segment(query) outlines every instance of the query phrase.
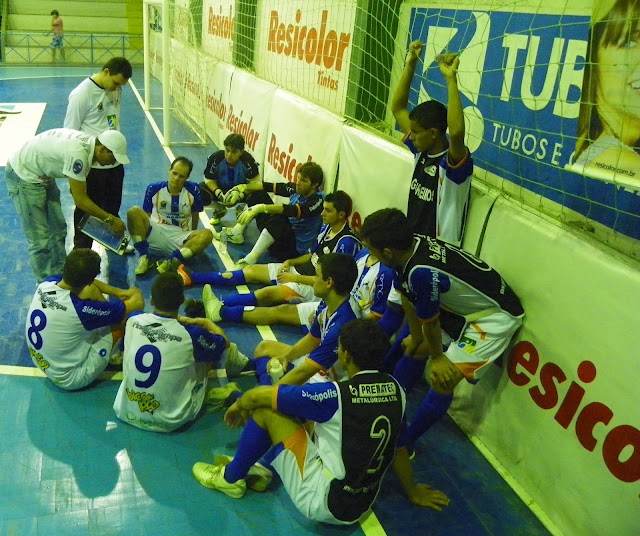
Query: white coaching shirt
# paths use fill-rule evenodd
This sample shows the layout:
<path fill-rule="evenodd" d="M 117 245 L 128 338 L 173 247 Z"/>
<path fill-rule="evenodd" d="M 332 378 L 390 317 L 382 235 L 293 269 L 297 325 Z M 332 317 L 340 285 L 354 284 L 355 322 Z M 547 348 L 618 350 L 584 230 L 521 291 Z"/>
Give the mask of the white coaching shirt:
<path fill-rule="evenodd" d="M 117 300 L 106 302 L 81 299 L 71 292 L 58 286 L 62 277 L 56 276 L 48 279 L 39 285 L 33 298 L 27 315 L 26 330 L 27 347 L 34 363 L 54 382 L 65 388 L 78 388 L 82 385 L 68 385 L 74 381 L 74 369 L 85 367 L 85 362 L 97 355 L 104 360 L 104 368 L 107 364 L 113 343 L 110 325 L 123 321 L 126 310 L 124 302 Z"/>
<path fill-rule="evenodd" d="M 188 324 L 182 325 L 174 318 L 152 313 L 134 313 L 127 321 L 125 332 L 123 371 L 123 380 L 118 391 L 113 407 L 118 418 L 134 426 L 151 431 L 169 432 L 194 419 L 202 407 L 206 389 L 206 370 L 202 363 L 219 361 L 227 345 L 223 336 L 216 335 L 201 327 Z"/>
<path fill-rule="evenodd" d="M 120 130 L 120 124 L 119 120 L 121 108 L 122 89 L 119 87 L 112 91 L 107 91 L 91 79 L 87 78 L 80 83 L 70 94 L 64 124 L 65 128 L 79 130 L 95 137 L 107 130 Z M 96 163 L 92 167 L 103 169 L 116 167 L 121 164 L 117 163 L 103 166 Z"/>
<path fill-rule="evenodd" d="M 58 178 L 67 177 L 78 181 L 85 182 L 93 160 L 96 138 L 84 133 L 74 130 L 62 128 L 45 131 L 31 139 L 9 158 L 9 163 L 17 175 L 26 182 L 38 184 Z"/>

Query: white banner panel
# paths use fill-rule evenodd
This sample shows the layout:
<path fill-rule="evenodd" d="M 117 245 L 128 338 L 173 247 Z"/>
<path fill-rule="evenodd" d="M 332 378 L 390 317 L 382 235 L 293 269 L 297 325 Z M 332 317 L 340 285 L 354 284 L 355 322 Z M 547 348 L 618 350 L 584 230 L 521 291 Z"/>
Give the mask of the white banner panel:
<path fill-rule="evenodd" d="M 222 62 L 217 62 L 210 71 L 206 88 L 206 100 L 205 117 L 206 133 L 211 138 L 218 148 L 222 148 L 222 142 L 224 138 L 225 127 L 230 108 L 230 92 L 231 82 L 235 69 L 233 66 Z"/>
<path fill-rule="evenodd" d="M 228 63 L 232 63 L 235 21 L 235 0 L 204 0 L 202 19 L 202 48 L 204 52 L 216 58 Z"/>
<path fill-rule="evenodd" d="M 376 135 L 351 126 L 343 126 L 339 155 L 340 166 L 338 188 L 345 191 L 354 199 L 354 208 L 352 216 L 352 226 L 357 229 L 367 215 L 382 208 L 394 207 L 406 212 L 408 195 L 414 160 L 410 151 L 403 147 L 383 139 Z"/>
<path fill-rule="evenodd" d="M 162 48 L 162 33 L 157 31 L 150 31 L 149 39 L 150 55 L 150 71 L 153 76 L 159 80 L 162 80 L 162 67 L 163 63 Z"/>
<path fill-rule="evenodd" d="M 259 79 L 253 75 L 240 69 L 233 70 L 233 72 L 225 121 L 221 126 L 220 137 L 222 141 L 230 133 L 240 134 L 245 138 L 246 148 L 260 165 L 260 172 L 262 176 L 266 156 L 267 142 L 266 133 L 268 129 L 273 97 L 277 87 L 272 84 Z"/>
<path fill-rule="evenodd" d="M 520 297 L 526 312 L 524 328 L 504 370 L 496 367 L 475 386 L 460 385 L 453 413 L 455 419 L 469 433 L 478 437 L 547 515 L 566 535 L 597 536 L 605 534 L 627 535 L 640 534 L 640 502 L 637 497 L 640 474 L 640 374 L 636 350 L 640 347 L 640 308 L 640 272 L 555 226 L 499 200 L 493 208 L 484 241 L 482 257 L 502 274 Z"/>
<path fill-rule="evenodd" d="M 20 148 L 35 135 L 46 107 L 46 103 L 0 103 L 0 166 L 5 166 L 9 157 Z"/>
<path fill-rule="evenodd" d="M 344 112 L 346 98 L 356 10 L 356 0 L 261 0 L 258 4 L 258 26 L 256 36 L 255 70 L 257 75 L 340 114 Z"/>
<path fill-rule="evenodd" d="M 271 182 L 295 181 L 296 166 L 307 161 L 314 161 L 323 167 L 325 181 L 322 189 L 331 192 L 337 171 L 338 152 L 342 131 L 342 119 L 316 105 L 283 90 L 277 89 L 274 95 L 266 141 L 267 145 L 264 166 L 264 180 Z"/>

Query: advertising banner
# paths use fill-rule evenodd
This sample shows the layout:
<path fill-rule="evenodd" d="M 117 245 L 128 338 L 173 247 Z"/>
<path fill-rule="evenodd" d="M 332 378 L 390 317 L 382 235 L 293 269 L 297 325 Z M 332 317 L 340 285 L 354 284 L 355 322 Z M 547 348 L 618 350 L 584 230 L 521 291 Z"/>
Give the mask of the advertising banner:
<path fill-rule="evenodd" d="M 261 23 L 256 30 L 255 72 L 258 76 L 319 104 L 338 114 L 343 114 L 345 107 L 356 11 L 357 0 L 260 0 L 258 4 L 258 19 Z"/>
<path fill-rule="evenodd" d="M 339 153 L 340 165 L 338 183 L 338 188 L 349 193 L 353 200 L 354 204 L 351 222 L 353 228 L 359 228 L 366 217 L 377 210 L 391 207 L 406 210 L 410 183 L 414 162 L 412 154 L 403 147 L 386 140 L 376 135 L 351 126 L 344 126 Z"/>
<path fill-rule="evenodd" d="M 477 437 L 565 535 L 600 536 L 606 534 L 627 535 L 640 534 L 640 503 L 637 498 L 640 472 L 640 392 L 636 387 L 640 381 L 636 349 L 640 344 L 640 334 L 630 327 L 640 324 L 640 311 L 631 305 L 640 301 L 640 272 L 597 248 L 585 245 L 580 239 L 501 199 L 494 205 L 486 230 L 481 254 L 483 259 L 496 268 L 521 299 L 526 313 L 524 324 L 517 343 L 500 367 L 495 365 L 475 386 L 463 381 L 457 388 L 452 415 L 466 432 Z"/>
<path fill-rule="evenodd" d="M 335 180 L 338 160 L 338 153 L 342 132 L 342 119 L 327 111 L 301 98 L 278 88 L 274 94 L 270 114 L 269 127 L 266 133 L 266 152 L 264 162 L 264 180 L 270 182 L 282 182 L 295 181 L 297 166 L 307 161 L 314 161 L 322 167 L 324 172 L 324 181 L 323 190 L 332 191 Z"/>
<path fill-rule="evenodd" d="M 470 148 L 473 152 L 476 168 L 485 170 L 563 205 L 628 236 L 640 239 L 640 191 L 626 188 L 624 183 L 609 184 L 569 171 L 575 168 L 576 135 L 581 107 L 590 25 L 590 8 L 583 7 L 584 15 L 560 13 L 556 2 L 543 2 L 529 9 L 526 3 L 515 10 L 497 11 L 498 2 L 487 1 L 473 3 L 473 9 L 447 9 L 450 3 L 425 3 L 423 8 L 413 3 L 402 11 L 409 29 L 404 46 L 417 39 L 426 44 L 412 83 L 410 108 L 427 99 L 435 99 L 447 104 L 447 91 L 435 57 L 446 51 L 460 53 L 458 77 L 468 131 Z M 627 79 L 620 72 L 615 79 L 628 86 L 612 96 L 626 111 L 627 116 L 638 111 L 637 104 L 640 94 L 627 67 Z M 602 152 L 600 170 L 607 166 L 616 167 L 616 177 L 640 172 L 636 157 L 619 142 L 616 154 L 624 153 L 633 162 L 622 165 L 621 158 Z M 634 35 L 631 26 L 626 24 L 629 38 Z M 618 0 L 617 4 L 632 5 L 628 0 Z M 616 1 L 601 0 L 610 6 Z M 629 51 L 624 57 L 630 61 L 632 56 Z M 571 13 L 582 12 L 577 7 Z"/>
<path fill-rule="evenodd" d="M 233 66 L 222 62 L 218 62 L 212 66 L 206 86 L 206 102 L 205 117 L 206 133 L 213 141 L 218 148 L 222 148 L 222 143 L 224 139 L 226 130 L 227 118 L 230 107 L 230 96 L 231 80 L 235 71 Z"/>
<path fill-rule="evenodd" d="M 204 52 L 218 59 L 227 63 L 232 63 L 235 21 L 235 0 L 204 0 L 202 18 L 202 48 Z"/>

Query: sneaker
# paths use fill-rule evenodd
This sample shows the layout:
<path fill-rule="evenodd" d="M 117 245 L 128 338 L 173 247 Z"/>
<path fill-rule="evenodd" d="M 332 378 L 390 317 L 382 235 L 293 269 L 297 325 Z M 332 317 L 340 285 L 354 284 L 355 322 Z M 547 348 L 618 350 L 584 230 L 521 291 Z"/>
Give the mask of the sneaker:
<path fill-rule="evenodd" d="M 135 269 L 135 275 L 142 275 L 146 273 L 153 267 L 153 263 L 149 259 L 148 255 L 141 255 L 139 259 L 138 263 Z"/>
<path fill-rule="evenodd" d="M 109 366 L 110 365 L 117 366 L 122 366 L 123 360 L 123 352 L 118 352 L 111 355 L 108 361 Z"/>
<path fill-rule="evenodd" d="M 220 312 L 223 304 L 216 296 L 213 291 L 211 285 L 206 284 L 203 288 L 202 300 L 204 304 L 206 318 L 214 322 L 219 322 L 222 320 Z"/>
<path fill-rule="evenodd" d="M 223 233 L 225 234 L 228 242 L 239 245 L 244 243 L 244 237 L 242 233 L 236 234 L 232 232 L 232 228 L 225 227 L 219 232 L 213 231 L 213 235 L 216 240 L 220 241 Z"/>
<path fill-rule="evenodd" d="M 210 219 L 209 224 L 212 225 L 216 225 L 220 224 L 220 220 L 226 215 L 227 211 L 227 209 L 223 207 L 223 208 L 218 209 L 213 212 L 213 217 Z"/>
<path fill-rule="evenodd" d="M 254 491 L 261 492 L 265 491 L 271 482 L 273 477 L 273 472 L 260 463 L 255 463 L 249 470 L 245 480 L 248 488 Z M 235 458 L 227 455 L 219 455 L 214 457 L 214 464 L 218 466 L 226 466 Z"/>
<path fill-rule="evenodd" d="M 225 465 L 214 465 L 201 462 L 197 462 L 192 468 L 192 472 L 197 481 L 205 487 L 219 491 L 233 498 L 242 498 L 246 493 L 247 485 L 246 481 L 241 479 L 234 483 L 227 482 L 224 478 Z"/>
<path fill-rule="evenodd" d="M 200 300 L 196 300 L 192 298 L 186 298 L 184 303 L 184 307 L 185 315 L 191 318 L 204 318 L 206 314 L 205 311 L 203 302 Z"/>
<path fill-rule="evenodd" d="M 205 404 L 207 413 L 213 413 L 231 405 L 232 404 L 225 404 L 227 400 L 234 392 L 242 392 L 237 383 L 233 382 L 229 382 L 221 387 L 214 387 L 207 390 L 204 404 Z"/>
<path fill-rule="evenodd" d="M 231 343 L 226 353 L 225 369 L 228 377 L 232 377 L 240 375 L 240 373 L 244 371 L 246 366 L 249 364 L 250 360 L 247 356 L 241 353 L 235 343 Z"/>
<path fill-rule="evenodd" d="M 160 273 L 171 272 L 175 272 L 181 264 L 182 262 L 180 259 L 173 257 L 168 259 L 159 261 L 157 263 L 157 271 Z"/>
<path fill-rule="evenodd" d="M 182 277 L 184 284 L 184 286 L 191 286 L 192 284 L 192 280 L 190 276 L 192 271 L 183 264 L 181 264 L 177 267 L 176 272 Z"/>

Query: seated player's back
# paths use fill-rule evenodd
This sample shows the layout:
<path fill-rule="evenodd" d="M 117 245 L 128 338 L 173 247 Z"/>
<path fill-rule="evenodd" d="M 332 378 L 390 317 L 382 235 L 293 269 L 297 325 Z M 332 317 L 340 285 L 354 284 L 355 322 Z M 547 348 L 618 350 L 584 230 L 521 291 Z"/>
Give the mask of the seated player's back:
<path fill-rule="evenodd" d="M 26 332 L 27 345 L 34 364 L 40 368 L 55 383 L 65 388 L 72 384 L 82 386 L 75 373 L 91 358 L 100 358 L 107 362 L 113 343 L 110 325 L 119 323 L 124 316 L 125 306 L 123 302 L 103 302 L 79 298 L 69 290 L 61 288 L 57 284 L 62 278 L 58 276 L 48 279 L 39 285 L 27 313 Z"/>
<path fill-rule="evenodd" d="M 194 419 L 202 406 L 205 394 L 207 368 L 205 364 L 212 361 L 211 354 L 221 355 L 225 347 L 225 340 L 222 336 L 211 333 L 197 326 L 180 324 L 175 318 L 163 316 L 155 313 L 143 313 L 132 316 L 127 322 L 125 336 L 125 353 L 123 363 L 123 380 L 114 403 L 114 410 L 119 418 L 135 426 L 152 431 L 171 431 Z"/>

